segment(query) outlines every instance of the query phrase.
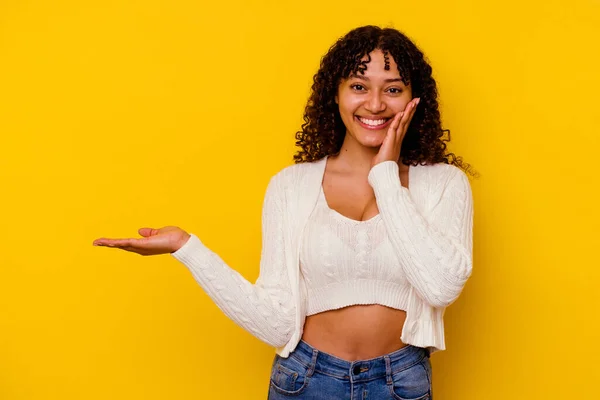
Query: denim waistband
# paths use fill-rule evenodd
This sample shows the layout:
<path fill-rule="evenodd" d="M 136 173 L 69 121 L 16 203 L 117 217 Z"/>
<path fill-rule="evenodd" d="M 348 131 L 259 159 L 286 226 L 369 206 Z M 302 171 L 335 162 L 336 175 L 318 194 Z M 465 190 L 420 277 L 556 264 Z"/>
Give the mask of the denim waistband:
<path fill-rule="evenodd" d="M 378 357 L 366 360 L 349 361 L 341 359 L 330 354 L 317 350 L 301 339 L 295 350 L 289 355 L 315 371 L 342 379 L 350 379 L 351 376 L 353 381 L 377 379 L 401 371 L 421 362 L 424 358 L 429 356 L 429 349 L 408 345 L 391 353 Z"/>

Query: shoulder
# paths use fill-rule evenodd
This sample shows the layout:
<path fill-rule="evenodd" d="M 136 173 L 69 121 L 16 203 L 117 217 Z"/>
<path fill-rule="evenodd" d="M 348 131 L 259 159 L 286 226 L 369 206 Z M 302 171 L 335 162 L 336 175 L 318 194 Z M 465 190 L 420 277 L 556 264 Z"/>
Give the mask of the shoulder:
<path fill-rule="evenodd" d="M 312 162 L 308 162 L 295 164 L 285 167 L 278 172 L 271 178 L 271 182 L 280 185 L 286 186 L 299 184 L 304 179 L 314 174 L 318 174 L 320 170 L 324 165 L 326 159 L 323 159 Z"/>
<path fill-rule="evenodd" d="M 410 167 L 415 169 L 415 174 L 418 180 L 422 182 L 429 187 L 436 187 L 442 190 L 446 189 L 449 187 L 455 187 L 468 190 L 470 186 L 468 177 L 463 170 L 453 165 L 444 163 L 437 163 L 435 164 L 421 165 Z"/>
<path fill-rule="evenodd" d="M 272 176 L 267 187 L 266 197 L 273 200 L 287 205 L 302 204 L 313 193 L 314 189 L 318 187 L 322 177 L 323 168 L 325 164 L 325 159 L 313 162 L 301 163 L 288 166 L 282 169 Z"/>

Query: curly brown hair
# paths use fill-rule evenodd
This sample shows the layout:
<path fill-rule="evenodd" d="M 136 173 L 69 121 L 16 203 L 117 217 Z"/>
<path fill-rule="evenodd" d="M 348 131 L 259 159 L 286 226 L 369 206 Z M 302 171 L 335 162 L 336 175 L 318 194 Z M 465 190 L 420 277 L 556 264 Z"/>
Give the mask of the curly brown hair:
<path fill-rule="evenodd" d="M 382 50 L 386 58 L 386 69 L 389 69 L 388 54 L 396 61 L 401 79 L 405 85 L 411 84 L 413 97 L 420 97 L 420 102 L 403 140 L 401 151 L 402 162 L 407 165 L 419 165 L 441 163 L 452 164 L 467 172 L 471 172 L 471 166 L 463 162 L 462 158 L 448 152 L 446 142 L 450 141 L 450 131 L 441 127 L 440 114 L 438 108 L 438 94 L 435 80 L 432 76 L 432 69 L 424 55 L 410 39 L 396 29 L 368 25 L 354 29 L 338 40 L 321 60 L 320 68 L 313 78 L 311 93 L 304 112 L 302 130 L 296 133 L 296 145 L 302 148 L 294 156 L 294 162 L 299 163 L 316 161 L 326 156 L 339 154 L 346 132 L 335 98 L 340 83 L 354 73 L 364 73 L 370 60 L 369 54 L 376 49 Z M 367 61 L 361 61 L 366 55 Z"/>

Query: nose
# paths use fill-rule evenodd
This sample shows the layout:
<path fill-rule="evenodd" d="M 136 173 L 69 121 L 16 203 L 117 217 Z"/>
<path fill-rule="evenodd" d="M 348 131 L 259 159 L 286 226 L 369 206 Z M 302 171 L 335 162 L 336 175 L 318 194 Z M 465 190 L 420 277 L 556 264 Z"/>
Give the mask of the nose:
<path fill-rule="evenodd" d="M 376 91 L 372 91 L 369 95 L 364 106 L 366 110 L 372 113 L 378 113 L 383 111 L 386 109 L 386 105 L 380 94 Z"/>

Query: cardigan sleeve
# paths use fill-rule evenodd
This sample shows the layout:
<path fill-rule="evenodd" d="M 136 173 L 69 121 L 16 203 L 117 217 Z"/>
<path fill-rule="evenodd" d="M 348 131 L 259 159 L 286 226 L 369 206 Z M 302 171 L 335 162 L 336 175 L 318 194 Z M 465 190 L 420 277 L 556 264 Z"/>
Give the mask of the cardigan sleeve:
<path fill-rule="evenodd" d="M 427 193 L 440 200 L 427 213 L 427 218 L 420 213 L 411 197 L 409 190 L 403 187 L 400 182 L 398 164 L 393 161 L 386 161 L 373 166 L 367 179 L 374 190 L 378 207 L 393 247 L 408 280 L 422 299 L 431 306 L 438 308 L 446 307 L 457 299 L 472 271 L 472 228 L 473 214 L 472 195 L 468 179 L 460 169 L 450 166 L 435 178 L 436 182 L 427 182 L 433 189 Z"/>
<path fill-rule="evenodd" d="M 264 342 L 276 348 L 284 346 L 289 340 L 294 328 L 295 307 L 292 297 L 285 260 L 283 213 L 279 184 L 276 179 L 272 178 L 267 188 L 262 211 L 262 246 L 259 277 L 253 285 L 241 275 L 228 266 L 218 255 L 207 248 L 196 235 L 192 234 L 189 240 L 172 255 L 189 269 L 194 278 L 207 294 L 224 313 L 237 324 Z"/>

